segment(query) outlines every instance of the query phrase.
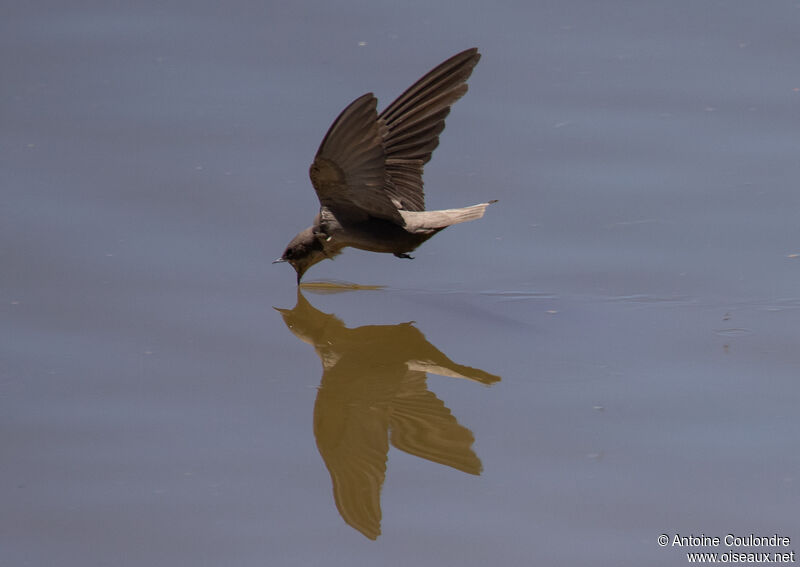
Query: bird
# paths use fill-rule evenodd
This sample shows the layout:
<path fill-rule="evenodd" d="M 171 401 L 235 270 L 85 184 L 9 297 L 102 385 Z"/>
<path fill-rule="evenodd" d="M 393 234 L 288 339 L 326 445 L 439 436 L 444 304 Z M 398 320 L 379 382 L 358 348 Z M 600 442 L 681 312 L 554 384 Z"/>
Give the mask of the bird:
<path fill-rule="evenodd" d="M 272 263 L 288 262 L 296 272 L 298 285 L 308 269 L 322 260 L 335 258 L 346 247 L 381 253 L 390 253 L 399 258 L 414 259 L 409 253 L 447 226 L 481 218 L 487 208 L 494 200 L 462 208 L 427 211 L 424 203 L 423 169 L 437 146 L 451 106 L 468 91 L 467 81 L 481 56 L 477 48 L 470 48 L 451 57 L 427 73 L 378 114 L 376 96 L 370 92 L 355 99 L 337 117 L 323 138 L 309 171 L 311 182 L 321 204 L 311 226 L 301 231 L 290 241 L 282 255 Z"/>

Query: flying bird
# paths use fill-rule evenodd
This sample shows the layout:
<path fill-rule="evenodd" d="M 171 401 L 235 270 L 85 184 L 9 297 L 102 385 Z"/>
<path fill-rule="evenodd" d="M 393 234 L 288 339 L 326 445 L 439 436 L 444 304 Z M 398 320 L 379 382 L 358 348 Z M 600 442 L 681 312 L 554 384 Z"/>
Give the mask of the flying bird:
<path fill-rule="evenodd" d="M 492 201 L 461 208 L 425 211 L 422 171 L 437 146 L 452 104 L 468 91 L 466 82 L 481 57 L 476 47 L 454 55 L 422 77 L 378 115 L 375 94 L 368 93 L 354 100 L 335 120 L 322 141 L 310 169 L 310 177 L 320 202 L 320 209 L 311 226 L 296 235 L 279 258 L 272 263 L 289 262 L 296 271 L 298 285 L 306 271 L 314 264 L 337 255 L 347 246 L 374 252 L 391 253 L 400 258 L 413 258 L 408 254 L 438 232 L 451 225 L 481 218 Z"/>

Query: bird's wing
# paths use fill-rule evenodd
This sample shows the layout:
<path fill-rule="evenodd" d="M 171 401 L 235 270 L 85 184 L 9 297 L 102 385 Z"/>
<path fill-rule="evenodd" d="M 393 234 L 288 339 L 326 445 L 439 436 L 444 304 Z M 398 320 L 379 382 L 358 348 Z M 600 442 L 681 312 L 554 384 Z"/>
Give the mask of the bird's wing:
<path fill-rule="evenodd" d="M 386 127 L 378 122 L 376 108 L 377 100 L 371 92 L 358 98 L 345 108 L 332 125 L 323 140 L 310 169 L 310 177 L 322 206 L 330 208 L 337 215 L 356 219 L 368 216 L 383 218 L 403 225 L 403 220 L 386 190 L 385 156 L 383 142 Z"/>
<path fill-rule="evenodd" d="M 386 180 L 384 189 L 390 198 L 400 203 L 400 208 L 410 211 L 424 211 L 423 167 L 431 158 L 433 150 L 438 146 L 440 133 L 444 130 L 446 118 L 450 111 L 450 106 L 465 94 L 468 88 L 466 82 L 481 57 L 476 48 L 472 48 L 455 55 L 429 72 L 408 89 L 382 112 L 378 118 L 379 125 L 386 129 L 383 140 Z"/>

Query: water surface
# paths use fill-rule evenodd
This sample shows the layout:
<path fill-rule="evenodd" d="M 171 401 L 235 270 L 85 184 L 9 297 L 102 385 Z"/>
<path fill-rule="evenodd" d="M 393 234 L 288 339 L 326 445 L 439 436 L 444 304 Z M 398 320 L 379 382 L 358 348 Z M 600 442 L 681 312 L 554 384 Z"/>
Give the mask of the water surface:
<path fill-rule="evenodd" d="M 28 3 L 6 7 L 0 31 L 0 263 L 0 544 L 2 565 L 579 565 L 681 565 L 686 550 L 656 545 L 659 534 L 783 534 L 797 544 L 800 333 L 800 119 L 800 8 L 794 2 L 573 2 L 453 4 L 184 2 Z M 466 97 L 455 106 L 425 179 L 429 206 L 440 209 L 499 199 L 482 220 L 446 230 L 419 249 L 413 262 L 353 250 L 311 269 L 308 280 L 354 283 L 346 289 L 310 285 L 298 294 L 290 267 L 270 264 L 296 231 L 309 224 L 317 206 L 306 168 L 330 122 L 351 99 L 372 90 L 384 105 L 440 60 L 475 44 L 484 54 Z"/>

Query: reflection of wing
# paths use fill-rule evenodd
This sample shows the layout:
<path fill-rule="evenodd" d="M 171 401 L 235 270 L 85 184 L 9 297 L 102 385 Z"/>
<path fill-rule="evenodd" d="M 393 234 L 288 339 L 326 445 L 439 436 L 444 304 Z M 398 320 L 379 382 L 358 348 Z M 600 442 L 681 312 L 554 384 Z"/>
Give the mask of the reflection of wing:
<path fill-rule="evenodd" d="M 380 532 L 381 511 L 380 506 L 380 492 L 385 476 L 388 447 L 388 421 L 385 411 L 375 411 L 367 404 L 362 404 L 347 395 L 336 395 L 342 393 L 323 387 L 319 390 L 314 411 L 314 432 L 318 449 L 330 473 L 336 505 L 342 518 L 350 525 L 371 539 L 376 539 Z"/>
<path fill-rule="evenodd" d="M 392 221 L 402 225 L 403 221 L 384 189 L 385 182 L 383 137 L 377 117 L 375 97 L 370 93 L 355 100 L 336 119 L 323 140 L 310 170 L 311 180 L 322 206 L 329 208 L 339 216 L 359 218 L 369 215 Z"/>
<path fill-rule="evenodd" d="M 416 456 L 476 475 L 480 474 L 483 466 L 471 447 L 474 438 L 470 430 L 460 425 L 447 407 L 426 387 L 426 375 L 421 372 L 409 371 L 401 391 L 396 394 L 391 403 L 390 425 L 391 429 L 391 443 L 399 449 Z"/>

